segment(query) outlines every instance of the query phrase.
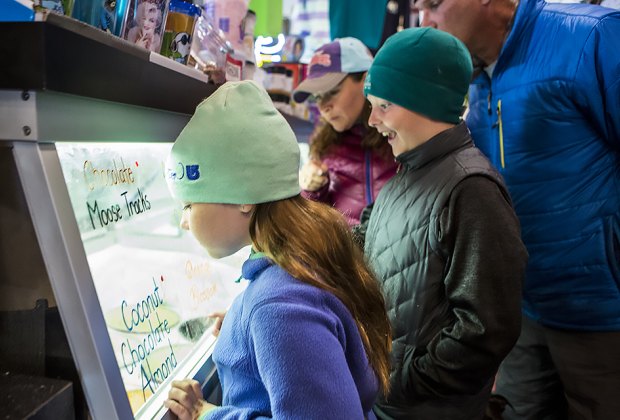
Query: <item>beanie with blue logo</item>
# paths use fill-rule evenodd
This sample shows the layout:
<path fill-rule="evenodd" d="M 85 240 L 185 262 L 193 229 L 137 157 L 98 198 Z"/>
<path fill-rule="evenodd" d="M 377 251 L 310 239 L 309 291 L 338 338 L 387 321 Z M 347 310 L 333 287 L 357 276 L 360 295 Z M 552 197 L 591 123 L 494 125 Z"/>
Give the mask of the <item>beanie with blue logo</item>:
<path fill-rule="evenodd" d="M 295 134 L 285 119 L 273 105 L 272 101 L 263 87 L 252 81 L 227 82 L 196 107 L 196 111 L 175 142 L 165 165 L 165 173 L 169 188 L 176 199 L 185 203 L 257 204 L 293 197 L 301 192 L 298 177 L 300 153 Z"/>

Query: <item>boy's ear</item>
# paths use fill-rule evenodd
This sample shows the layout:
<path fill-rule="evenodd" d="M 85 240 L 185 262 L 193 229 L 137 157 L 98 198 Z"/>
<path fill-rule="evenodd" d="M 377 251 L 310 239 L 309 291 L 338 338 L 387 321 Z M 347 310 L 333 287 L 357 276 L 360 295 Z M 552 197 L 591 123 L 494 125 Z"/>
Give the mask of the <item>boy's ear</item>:
<path fill-rule="evenodd" d="M 255 205 L 249 204 L 241 204 L 243 205 L 239 205 L 239 208 L 242 213 L 247 214 L 252 213 L 250 212 L 254 209 Z"/>

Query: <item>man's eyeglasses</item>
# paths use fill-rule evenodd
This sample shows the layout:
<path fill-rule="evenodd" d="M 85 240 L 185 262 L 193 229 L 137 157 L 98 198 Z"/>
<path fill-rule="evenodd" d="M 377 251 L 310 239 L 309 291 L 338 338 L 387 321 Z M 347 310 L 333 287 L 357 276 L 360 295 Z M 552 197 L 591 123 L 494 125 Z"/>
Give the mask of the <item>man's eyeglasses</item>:
<path fill-rule="evenodd" d="M 431 9 L 431 10 L 435 9 L 439 7 L 443 1 L 444 0 L 416 0 L 413 6 L 420 10 L 427 9 Z"/>

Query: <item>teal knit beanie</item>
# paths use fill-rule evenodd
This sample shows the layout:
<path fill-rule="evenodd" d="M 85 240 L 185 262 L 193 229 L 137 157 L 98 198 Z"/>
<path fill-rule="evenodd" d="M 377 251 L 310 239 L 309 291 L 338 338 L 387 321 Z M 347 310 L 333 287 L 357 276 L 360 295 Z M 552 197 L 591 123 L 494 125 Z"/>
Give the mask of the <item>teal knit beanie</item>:
<path fill-rule="evenodd" d="M 175 142 L 166 163 L 165 173 L 169 188 L 176 199 L 188 203 L 254 204 L 286 199 L 300 193 L 298 178 L 300 154 L 295 135 L 286 120 L 276 109 L 266 91 L 257 83 L 250 81 L 225 83 L 210 96 L 197 106 L 196 111 Z"/>
<path fill-rule="evenodd" d="M 451 34 L 427 27 L 406 29 L 391 36 L 379 50 L 368 72 L 364 87 L 364 94 L 376 96 L 437 121 L 459 124 L 465 96 L 472 77 L 473 69 L 470 55 L 465 45 Z"/>

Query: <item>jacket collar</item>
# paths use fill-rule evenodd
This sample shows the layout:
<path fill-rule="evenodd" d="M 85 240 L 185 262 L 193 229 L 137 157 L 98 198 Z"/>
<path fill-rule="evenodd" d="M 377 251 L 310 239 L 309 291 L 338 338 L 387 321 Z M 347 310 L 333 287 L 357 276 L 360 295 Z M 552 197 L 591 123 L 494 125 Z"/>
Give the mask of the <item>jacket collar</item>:
<path fill-rule="evenodd" d="M 396 157 L 396 160 L 403 166 L 408 169 L 418 169 L 433 161 L 443 157 L 448 154 L 459 149 L 473 146 L 469 131 L 465 123 L 461 123 L 436 135 L 423 144 Z"/>
<path fill-rule="evenodd" d="M 359 145 L 360 141 L 367 134 L 367 130 L 362 123 L 357 123 L 349 129 L 341 133 L 341 142 L 346 144 L 350 143 L 352 144 Z"/>
<path fill-rule="evenodd" d="M 501 66 L 501 61 L 513 56 L 515 49 L 524 42 L 526 37 L 531 37 L 533 32 L 530 27 L 535 21 L 545 5 L 545 0 L 520 0 L 517 7 L 510 32 L 500 52 L 496 68 Z"/>
<path fill-rule="evenodd" d="M 259 274 L 273 263 L 265 254 L 253 251 L 249 258 L 243 263 L 242 268 L 242 274 L 238 281 L 242 278 L 247 280 L 252 281 L 257 278 Z"/>
<path fill-rule="evenodd" d="M 347 132 L 360 137 L 366 134 L 367 130 L 365 127 L 363 123 L 359 122 L 355 124 L 347 131 Z"/>

